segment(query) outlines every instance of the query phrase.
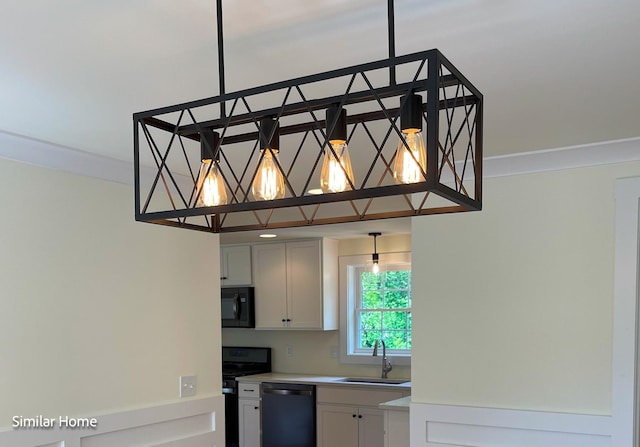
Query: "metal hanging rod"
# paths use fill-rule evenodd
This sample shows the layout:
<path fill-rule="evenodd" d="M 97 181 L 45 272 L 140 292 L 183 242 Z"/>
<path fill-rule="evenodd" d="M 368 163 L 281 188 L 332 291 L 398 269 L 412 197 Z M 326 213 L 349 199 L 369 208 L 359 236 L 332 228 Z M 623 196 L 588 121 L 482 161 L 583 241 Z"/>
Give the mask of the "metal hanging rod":
<path fill-rule="evenodd" d="M 218 57 L 218 63 L 219 85 L 220 96 L 225 96 L 226 92 L 225 85 L 225 72 L 224 49 L 223 14 L 223 9 L 222 0 L 216 0 L 217 45 Z M 392 63 L 396 57 L 395 48 L 395 21 L 394 0 L 387 0 L 387 7 L 388 41 L 388 49 L 389 59 Z M 394 62 L 389 67 L 389 82 L 391 86 L 396 86 L 396 67 Z M 220 104 L 220 113 L 222 117 L 226 117 L 226 110 L 225 103 L 223 100 Z"/>

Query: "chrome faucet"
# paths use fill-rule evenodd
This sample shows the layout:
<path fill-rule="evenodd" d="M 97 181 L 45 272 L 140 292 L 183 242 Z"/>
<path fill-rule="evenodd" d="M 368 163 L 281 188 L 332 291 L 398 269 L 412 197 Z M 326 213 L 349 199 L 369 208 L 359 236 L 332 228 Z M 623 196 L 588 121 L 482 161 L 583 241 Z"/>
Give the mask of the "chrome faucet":
<path fill-rule="evenodd" d="M 376 339 L 373 350 L 373 356 L 377 356 L 378 347 L 379 341 L 382 345 L 383 352 L 382 355 L 381 378 L 386 379 L 388 374 L 392 369 L 391 362 L 387 359 L 386 354 L 386 347 L 385 342 L 381 339 Z"/>

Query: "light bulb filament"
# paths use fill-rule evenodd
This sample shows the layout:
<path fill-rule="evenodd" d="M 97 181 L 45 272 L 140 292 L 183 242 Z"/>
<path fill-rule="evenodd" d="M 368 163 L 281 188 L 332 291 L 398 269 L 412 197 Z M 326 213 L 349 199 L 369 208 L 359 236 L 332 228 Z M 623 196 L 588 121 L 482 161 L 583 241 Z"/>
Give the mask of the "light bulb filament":
<path fill-rule="evenodd" d="M 350 161 L 347 144 L 343 141 L 331 141 L 331 148 L 326 148 L 320 179 L 321 189 L 326 193 L 332 193 L 346 191 L 352 189 L 353 179 L 353 173 Z"/>
<path fill-rule="evenodd" d="M 225 185 L 217 163 L 210 160 L 203 160 L 199 173 L 196 190 L 198 197 L 197 206 L 219 206 L 227 203 L 227 195 Z"/>
<path fill-rule="evenodd" d="M 394 178 L 399 183 L 416 183 L 424 180 L 424 172 L 426 165 L 426 152 L 421 132 L 413 130 L 411 132 L 403 131 L 404 140 L 399 141 L 394 170 Z"/>
<path fill-rule="evenodd" d="M 252 194 L 256 200 L 271 200 L 283 198 L 285 193 L 284 180 L 283 176 L 274 159 L 277 157 L 277 152 L 267 149 L 263 151 L 262 161 L 261 161 L 252 184 Z"/>

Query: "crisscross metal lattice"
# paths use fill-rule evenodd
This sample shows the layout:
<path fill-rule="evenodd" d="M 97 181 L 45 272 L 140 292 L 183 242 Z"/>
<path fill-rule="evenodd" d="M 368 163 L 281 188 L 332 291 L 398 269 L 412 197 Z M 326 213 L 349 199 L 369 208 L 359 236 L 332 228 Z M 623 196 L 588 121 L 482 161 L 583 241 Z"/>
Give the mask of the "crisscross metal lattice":
<path fill-rule="evenodd" d="M 134 114 L 135 220 L 217 233 L 337 223 L 410 216 L 480 210 L 482 201 L 482 94 L 437 50 L 430 50 L 285 81 L 196 101 Z M 404 143 L 399 120 L 402 98 L 410 94 L 421 94 L 423 128 L 426 135 L 427 165 L 422 183 L 396 184 L 392 175 L 397 146 Z M 335 104 L 347 110 L 348 144 L 353 164 L 354 178 L 349 191 L 321 194 L 312 193 L 319 187 L 320 168 L 325 151 L 334 151 L 328 141 L 324 110 Z M 280 161 L 276 163 L 285 180 L 285 198 L 269 201 L 254 201 L 250 195 L 251 185 L 264 152 L 259 150 L 260 121 L 270 116 L 280 124 Z M 228 192 L 229 204 L 211 207 L 197 207 L 201 135 L 210 129 L 220 133 L 218 147 L 220 171 Z"/>

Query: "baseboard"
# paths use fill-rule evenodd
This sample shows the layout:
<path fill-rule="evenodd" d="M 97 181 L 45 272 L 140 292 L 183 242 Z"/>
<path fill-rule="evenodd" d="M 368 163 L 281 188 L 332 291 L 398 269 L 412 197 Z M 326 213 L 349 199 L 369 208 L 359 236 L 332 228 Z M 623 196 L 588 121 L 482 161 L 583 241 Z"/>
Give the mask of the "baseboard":
<path fill-rule="evenodd" d="M 224 395 L 204 398 L 97 416 L 91 416 L 97 420 L 96 428 L 82 429 L 60 428 L 57 423 L 54 428 L 16 428 L 0 432 L 0 446 L 23 447 L 116 447 L 138 446 L 153 447 L 201 447 L 224 446 Z"/>
<path fill-rule="evenodd" d="M 411 446 L 416 447 L 547 447 L 612 447 L 611 434 L 611 417 L 590 415 L 468 407 L 411 403 L 410 414 Z"/>

